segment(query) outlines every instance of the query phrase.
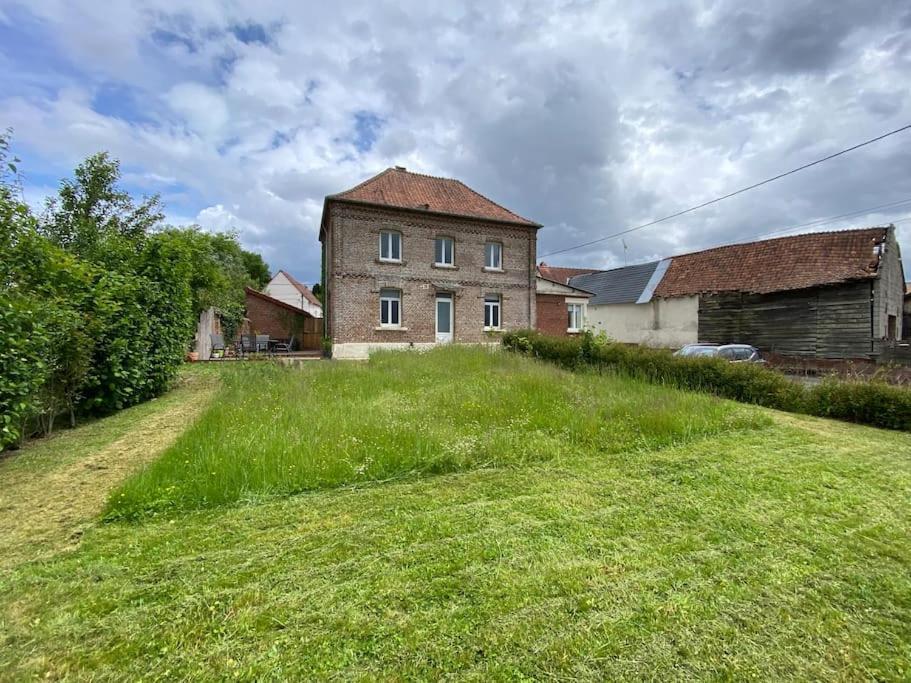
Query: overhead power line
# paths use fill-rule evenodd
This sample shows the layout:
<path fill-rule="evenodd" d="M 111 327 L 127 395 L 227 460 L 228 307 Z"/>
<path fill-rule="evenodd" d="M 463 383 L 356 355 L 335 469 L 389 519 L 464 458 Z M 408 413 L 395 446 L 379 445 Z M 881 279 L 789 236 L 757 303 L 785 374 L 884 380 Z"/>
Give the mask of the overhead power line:
<path fill-rule="evenodd" d="M 818 219 L 805 223 L 762 233 L 745 239 L 752 240 L 773 236 L 804 228 L 830 224 L 841 219 L 865 215 L 872 213 L 875 211 L 887 208 L 896 208 L 903 205 L 911 203 L 911 198 L 906 199 L 866 208 L 852 211 L 834 216 Z"/>
<path fill-rule="evenodd" d="M 652 221 L 626 229 L 616 233 L 548 253 L 541 256 L 543 258 L 571 251 L 612 239 L 676 218 L 749 191 L 833 159 L 907 130 L 911 129 L 911 124 L 901 127 L 798 167 L 724 195 Z"/>

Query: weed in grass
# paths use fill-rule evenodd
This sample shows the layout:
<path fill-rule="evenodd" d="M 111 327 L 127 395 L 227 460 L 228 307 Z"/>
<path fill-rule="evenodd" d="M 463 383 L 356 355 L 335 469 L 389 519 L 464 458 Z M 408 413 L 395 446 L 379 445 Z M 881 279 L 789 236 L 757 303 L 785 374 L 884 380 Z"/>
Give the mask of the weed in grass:
<path fill-rule="evenodd" d="M 475 348 L 449 347 L 422 354 L 376 353 L 368 364 L 323 363 L 292 369 L 263 364 L 239 365 L 227 369 L 221 394 L 199 422 L 159 459 L 113 494 L 106 510 L 107 519 L 131 519 L 172 510 L 203 508 L 361 482 L 382 481 L 417 473 L 436 474 L 475 468 L 514 466 L 534 462 L 663 447 L 730 430 L 760 426 L 769 420 L 757 411 L 710 397 L 653 386 L 627 378 L 574 374 L 523 358 Z"/>

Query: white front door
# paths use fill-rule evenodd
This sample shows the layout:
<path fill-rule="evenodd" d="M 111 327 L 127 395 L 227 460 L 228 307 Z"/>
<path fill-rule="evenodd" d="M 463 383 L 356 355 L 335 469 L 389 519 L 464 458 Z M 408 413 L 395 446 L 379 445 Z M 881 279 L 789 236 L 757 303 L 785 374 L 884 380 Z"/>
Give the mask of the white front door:
<path fill-rule="evenodd" d="M 451 294 L 438 294 L 436 297 L 436 341 L 439 343 L 448 343 L 452 341 L 453 337 L 453 300 Z"/>

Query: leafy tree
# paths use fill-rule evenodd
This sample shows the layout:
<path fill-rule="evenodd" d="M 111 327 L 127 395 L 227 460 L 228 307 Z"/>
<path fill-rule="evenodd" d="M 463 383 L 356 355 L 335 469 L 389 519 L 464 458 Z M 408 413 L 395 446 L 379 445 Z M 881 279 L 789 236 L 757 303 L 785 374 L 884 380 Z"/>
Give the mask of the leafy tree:
<path fill-rule="evenodd" d="M 241 255 L 249 278 L 251 282 L 250 286 L 258 290 L 264 288 L 271 278 L 269 267 L 260 254 L 243 250 L 241 250 Z"/>
<path fill-rule="evenodd" d="M 75 169 L 74 178 L 62 180 L 57 197 L 48 199 L 40 230 L 51 242 L 84 259 L 118 269 L 128 264 L 154 227 L 161 223 L 163 214 L 159 196 L 146 197 L 137 206 L 129 193 L 117 186 L 121 176 L 119 162 L 111 159 L 107 153 L 99 153 L 90 157 Z"/>

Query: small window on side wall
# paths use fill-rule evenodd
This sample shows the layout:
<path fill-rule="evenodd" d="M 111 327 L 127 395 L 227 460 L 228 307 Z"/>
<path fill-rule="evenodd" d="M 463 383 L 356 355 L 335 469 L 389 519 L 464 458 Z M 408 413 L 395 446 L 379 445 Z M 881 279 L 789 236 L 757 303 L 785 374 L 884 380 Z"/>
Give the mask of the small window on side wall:
<path fill-rule="evenodd" d="M 567 305 L 568 313 L 568 323 L 567 332 L 578 332 L 582 330 L 583 326 L 583 305 L 578 303 L 571 303 Z"/>
<path fill-rule="evenodd" d="M 401 234 L 393 231 L 380 231 L 380 260 L 384 261 L 401 262 Z"/>
<path fill-rule="evenodd" d="M 454 242 L 452 238 L 445 237 L 441 237 L 435 239 L 435 252 L 434 261 L 435 265 L 448 266 L 454 265 Z"/>
<path fill-rule="evenodd" d="M 492 242 L 485 243 L 485 268 L 492 270 L 502 270 L 502 246 L 500 243 Z"/>
<path fill-rule="evenodd" d="M 401 294 L 400 290 L 394 289 L 380 289 L 380 325 L 386 327 L 399 327 L 401 324 Z"/>
<path fill-rule="evenodd" d="M 500 295 L 495 295 L 486 295 L 484 301 L 484 330 L 499 330 L 501 326 L 501 299 Z"/>

